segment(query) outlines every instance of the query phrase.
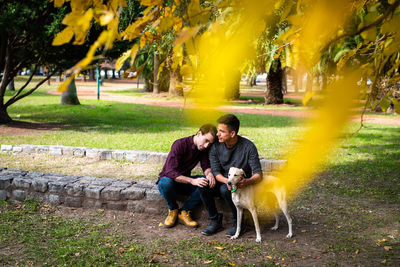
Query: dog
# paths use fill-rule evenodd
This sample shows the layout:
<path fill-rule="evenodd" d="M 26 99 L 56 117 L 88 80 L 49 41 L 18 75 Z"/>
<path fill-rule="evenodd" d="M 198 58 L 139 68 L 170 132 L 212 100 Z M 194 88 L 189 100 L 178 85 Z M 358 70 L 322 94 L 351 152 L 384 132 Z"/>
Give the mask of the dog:
<path fill-rule="evenodd" d="M 252 215 L 255 226 L 256 234 L 256 242 L 261 242 L 261 236 L 254 196 L 255 189 L 253 185 L 248 186 L 241 188 L 235 186 L 244 178 L 245 174 L 243 170 L 235 167 L 230 167 L 228 175 L 228 185 L 232 187 L 232 200 L 236 207 L 237 211 L 237 222 L 241 222 L 243 214 L 243 209 L 248 209 Z M 288 212 L 286 197 L 286 191 L 284 187 L 278 183 L 279 179 L 272 176 L 262 178 L 267 180 L 263 184 L 263 189 L 274 194 L 278 200 L 278 204 L 287 219 L 289 231 L 285 238 L 290 238 L 293 236 L 292 227 L 292 220 Z M 270 230 L 278 230 L 279 218 L 278 214 L 274 211 L 275 220 L 275 224 Z M 241 227 L 240 223 L 237 223 L 237 227 L 235 235 L 230 238 L 232 239 L 237 239 L 240 233 Z"/>

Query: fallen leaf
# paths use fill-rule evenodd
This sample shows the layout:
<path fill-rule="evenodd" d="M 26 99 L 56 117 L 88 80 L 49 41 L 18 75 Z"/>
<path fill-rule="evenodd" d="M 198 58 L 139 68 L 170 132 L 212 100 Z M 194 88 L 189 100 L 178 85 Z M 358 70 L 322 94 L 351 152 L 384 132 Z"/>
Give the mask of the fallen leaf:
<path fill-rule="evenodd" d="M 355 254 L 359 254 L 359 250 L 357 249 L 355 252 Z"/>
<path fill-rule="evenodd" d="M 293 240 L 292 244 L 293 243 L 296 243 L 297 241 L 298 240 Z"/>
<path fill-rule="evenodd" d="M 132 252 L 136 249 L 133 248 L 130 248 L 129 251 Z"/>
<path fill-rule="evenodd" d="M 266 256 L 266 258 L 270 259 L 274 259 L 270 256 Z"/>
<path fill-rule="evenodd" d="M 305 259 L 305 256 L 300 257 L 303 259 Z"/>
<path fill-rule="evenodd" d="M 204 264 L 209 264 L 213 262 L 213 260 L 207 260 L 209 261 L 204 261 Z"/>
<path fill-rule="evenodd" d="M 158 226 L 160 227 L 164 226 L 164 224 L 160 222 Z"/>
<path fill-rule="evenodd" d="M 377 241 L 381 243 L 383 242 L 385 242 L 388 241 L 384 238 L 380 240 Z"/>
<path fill-rule="evenodd" d="M 154 254 L 162 255 L 165 255 L 166 253 L 167 252 L 159 251 Z"/>
<path fill-rule="evenodd" d="M 228 265 L 231 266 L 236 266 L 236 264 L 229 262 L 228 261 Z"/>
<path fill-rule="evenodd" d="M 381 264 L 385 265 L 387 261 L 386 259 L 382 261 L 381 260 Z"/>
<path fill-rule="evenodd" d="M 213 248 L 220 250 L 224 250 L 226 248 L 223 247 L 217 246 Z"/>
<path fill-rule="evenodd" d="M 387 252 L 388 251 L 392 249 L 392 246 L 384 246 L 384 248 Z"/>
<path fill-rule="evenodd" d="M 307 230 L 301 230 L 302 234 L 303 233 L 307 232 Z"/>

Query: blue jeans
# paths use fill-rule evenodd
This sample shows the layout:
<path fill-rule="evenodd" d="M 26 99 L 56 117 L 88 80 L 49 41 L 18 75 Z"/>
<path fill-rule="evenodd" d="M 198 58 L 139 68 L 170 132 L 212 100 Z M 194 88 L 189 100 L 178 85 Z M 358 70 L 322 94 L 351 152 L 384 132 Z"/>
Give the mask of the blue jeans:
<path fill-rule="evenodd" d="M 177 209 L 179 208 L 176 199 L 177 194 L 182 195 L 188 195 L 189 199 L 185 202 L 181 209 L 187 211 L 193 210 L 195 206 L 197 206 L 201 201 L 200 195 L 198 187 L 194 186 L 190 184 L 179 183 L 174 181 L 174 179 L 166 177 L 162 177 L 158 183 L 158 188 L 161 194 L 165 199 L 170 210 Z M 198 175 L 191 177 L 195 179 L 205 176 Z"/>

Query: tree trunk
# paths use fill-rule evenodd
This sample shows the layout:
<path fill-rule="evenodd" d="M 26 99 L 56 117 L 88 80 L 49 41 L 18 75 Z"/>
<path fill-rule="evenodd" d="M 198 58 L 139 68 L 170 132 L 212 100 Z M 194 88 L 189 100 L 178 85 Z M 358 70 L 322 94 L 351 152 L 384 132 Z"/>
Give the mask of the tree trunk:
<path fill-rule="evenodd" d="M 159 84 L 159 80 L 157 76 L 158 76 L 159 66 L 160 64 L 159 59 L 156 53 L 154 53 L 153 60 L 153 82 L 154 80 L 153 89 L 153 94 L 158 94 L 160 93 Z"/>
<path fill-rule="evenodd" d="M 68 89 L 62 93 L 61 100 L 61 105 L 80 105 L 79 99 L 78 98 L 76 88 L 75 79 L 72 79 L 72 80 L 68 86 Z"/>
<path fill-rule="evenodd" d="M 108 79 L 107 69 L 104 69 L 104 80 Z"/>
<path fill-rule="evenodd" d="M 267 76 L 267 86 L 265 98 L 265 104 L 282 104 L 283 102 L 283 96 L 282 89 L 283 91 L 282 85 L 283 73 L 280 60 L 279 58 L 275 59 L 271 67 Z"/>
<path fill-rule="evenodd" d="M 240 95 L 240 87 L 241 75 L 240 71 L 238 71 L 231 81 L 226 81 L 225 96 L 226 99 L 229 100 L 235 100 L 239 99 Z"/>
<path fill-rule="evenodd" d="M 306 90 L 306 92 L 312 92 L 313 84 L 313 75 L 312 77 L 311 73 L 308 72 L 307 75 Z"/>
<path fill-rule="evenodd" d="M 150 92 L 153 91 L 153 83 L 151 79 L 145 78 L 144 77 L 145 81 L 145 85 L 144 88 L 146 92 Z"/>
<path fill-rule="evenodd" d="M 96 79 L 95 74 L 95 70 L 93 69 L 89 69 L 89 80 L 91 81 L 95 81 Z"/>
<path fill-rule="evenodd" d="M 115 69 L 113 69 L 112 72 L 112 79 L 116 79 L 115 73 Z"/>
<path fill-rule="evenodd" d="M 13 79 L 9 82 L 8 86 L 8 90 L 13 91 L 15 91 L 15 86 L 14 79 Z"/>
<path fill-rule="evenodd" d="M 169 93 L 170 96 L 183 96 L 183 89 L 181 85 L 180 84 L 182 81 L 182 75 L 181 77 L 179 70 L 179 66 L 174 72 L 171 68 L 170 74 Z"/>
<path fill-rule="evenodd" d="M 7 112 L 7 108 L 4 106 L 0 106 L 0 124 L 6 124 L 12 121 L 11 117 L 9 116 Z"/>

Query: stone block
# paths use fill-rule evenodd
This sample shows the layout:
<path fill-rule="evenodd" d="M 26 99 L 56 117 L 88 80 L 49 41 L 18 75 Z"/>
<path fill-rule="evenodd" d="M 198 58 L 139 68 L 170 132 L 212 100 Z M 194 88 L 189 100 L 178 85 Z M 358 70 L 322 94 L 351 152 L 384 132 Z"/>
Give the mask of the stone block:
<path fill-rule="evenodd" d="M 48 180 L 44 179 L 33 179 L 32 184 L 32 189 L 37 192 L 45 193 L 47 191 L 48 187 Z"/>
<path fill-rule="evenodd" d="M 139 161 L 139 157 L 140 153 L 137 151 L 127 151 L 125 157 L 125 158 L 127 161 L 131 161 L 134 162 Z"/>
<path fill-rule="evenodd" d="M 12 184 L 15 188 L 20 188 L 29 189 L 32 182 L 32 179 L 27 178 L 23 177 L 17 177 L 13 179 Z"/>
<path fill-rule="evenodd" d="M 49 147 L 47 146 L 41 145 L 36 147 L 36 152 L 39 153 L 48 153 L 49 151 Z"/>
<path fill-rule="evenodd" d="M 73 147 L 64 146 L 63 145 L 62 150 L 63 155 L 68 156 L 74 156 L 74 151 L 77 149 Z"/>
<path fill-rule="evenodd" d="M 82 197 L 84 194 L 84 185 L 79 183 L 75 183 L 71 184 L 67 184 L 65 187 L 65 190 L 68 195 L 74 197 Z"/>
<path fill-rule="evenodd" d="M 111 160 L 112 158 L 112 151 L 110 150 L 103 150 L 101 151 L 100 152 L 100 160 Z"/>
<path fill-rule="evenodd" d="M 100 200 L 93 199 L 89 199 L 85 198 L 82 204 L 82 206 L 85 208 L 95 209 L 99 209 L 103 208 L 103 202 Z"/>
<path fill-rule="evenodd" d="M 6 200 L 7 198 L 7 191 L 3 190 L 0 190 L 0 200 Z"/>
<path fill-rule="evenodd" d="M 101 193 L 101 192 L 104 188 L 104 186 L 96 186 L 90 185 L 92 186 L 89 186 L 84 189 L 84 193 L 86 198 L 99 199 L 100 199 Z"/>
<path fill-rule="evenodd" d="M 67 196 L 69 197 L 65 197 L 65 202 L 64 200 L 65 205 L 69 207 L 73 207 L 78 208 L 82 206 L 82 197 L 77 197 Z"/>
<path fill-rule="evenodd" d="M 126 210 L 127 204 L 125 201 L 108 201 L 106 204 L 106 208 L 110 210 L 119 210 L 121 211 Z"/>
<path fill-rule="evenodd" d="M 121 191 L 121 194 L 124 199 L 135 200 L 139 200 L 144 199 L 146 191 L 142 188 L 138 188 L 134 186 L 131 186 Z"/>
<path fill-rule="evenodd" d="M 8 169 L 2 172 L 2 175 L 11 175 L 16 177 L 17 176 L 24 176 L 29 172 L 24 170 L 18 169 L 11 168 L 13 169 Z"/>
<path fill-rule="evenodd" d="M 108 201 L 117 201 L 121 199 L 121 194 L 122 188 L 120 187 L 115 187 L 107 186 L 109 187 L 105 187 L 101 192 L 101 198 L 102 198 Z"/>
<path fill-rule="evenodd" d="M 286 165 L 286 161 L 284 160 L 274 160 L 272 163 L 272 169 L 273 171 L 281 169 Z"/>
<path fill-rule="evenodd" d="M 20 146 L 18 146 L 14 145 L 12 149 L 12 152 L 19 153 L 23 151 L 23 148 Z"/>
<path fill-rule="evenodd" d="M 47 203 L 48 198 L 47 195 L 39 192 L 27 192 L 26 197 L 28 199 L 33 199 L 37 200 L 42 203 Z"/>
<path fill-rule="evenodd" d="M 162 214 L 165 210 L 165 208 L 161 208 L 160 206 L 150 205 L 146 205 L 144 209 L 144 212 L 147 214 L 156 214 L 154 215 Z"/>
<path fill-rule="evenodd" d="M 63 151 L 61 147 L 50 147 L 49 149 L 49 153 L 52 155 L 61 155 L 59 156 L 63 155 Z"/>
<path fill-rule="evenodd" d="M 263 172 L 270 172 L 272 169 L 272 160 L 267 159 L 263 159 L 261 160 L 260 161 L 260 162 L 262 169 Z"/>
<path fill-rule="evenodd" d="M 138 213 L 144 213 L 145 211 L 145 205 L 143 201 L 128 201 L 127 204 L 127 208 L 126 206 L 127 211 Z"/>
<path fill-rule="evenodd" d="M 113 187 L 119 187 L 123 189 L 127 188 L 127 187 L 131 186 L 137 182 L 133 181 L 126 181 L 116 180 L 110 185 Z"/>
<path fill-rule="evenodd" d="M 99 149 L 93 148 L 91 149 L 87 149 L 86 152 L 86 157 L 88 158 L 95 159 L 99 160 L 100 158 L 100 153 Z"/>
<path fill-rule="evenodd" d="M 11 176 L 0 176 L 0 189 L 6 189 L 10 186 L 11 186 L 13 179 Z"/>
<path fill-rule="evenodd" d="M 26 199 L 26 192 L 22 190 L 13 190 L 12 193 L 12 198 L 19 201 L 22 201 Z"/>
<path fill-rule="evenodd" d="M 43 177 L 44 175 L 43 173 L 35 172 L 30 172 L 32 173 L 28 173 L 27 176 L 33 178 Z"/>
<path fill-rule="evenodd" d="M 13 146 L 11 145 L 3 145 L 2 143 L 1 147 L 1 151 L 7 152 L 11 152 L 13 148 Z"/>
<path fill-rule="evenodd" d="M 59 195 L 50 194 L 48 198 L 49 205 L 50 204 L 54 206 L 57 206 L 61 204 L 61 202 L 62 204 L 61 199 Z"/>
<path fill-rule="evenodd" d="M 157 201 L 164 200 L 159 191 L 155 189 L 151 189 L 146 191 L 146 200 L 153 201 Z"/>
<path fill-rule="evenodd" d="M 36 148 L 37 150 L 36 146 L 30 145 L 24 145 L 22 146 L 23 148 L 23 152 L 29 154 L 36 153 Z"/>
<path fill-rule="evenodd" d="M 111 185 L 117 179 L 111 178 L 101 178 L 85 176 L 78 181 L 81 183 L 86 184 L 89 186 L 103 186 L 103 187 Z"/>
<path fill-rule="evenodd" d="M 5 167 L 0 167 L 0 172 L 4 171 L 2 170 L 7 170 L 7 168 Z"/>
<path fill-rule="evenodd" d="M 77 148 L 73 150 L 73 156 L 80 157 L 84 157 L 86 154 L 86 150 L 83 148 Z"/>
<path fill-rule="evenodd" d="M 49 191 L 51 193 L 55 193 L 60 194 L 60 195 L 65 193 L 65 188 L 69 183 L 70 182 L 60 181 L 52 181 L 48 183 Z"/>
<path fill-rule="evenodd" d="M 125 152 L 121 150 L 114 150 L 116 151 L 112 151 L 112 159 L 117 160 L 125 160 Z"/>
<path fill-rule="evenodd" d="M 156 181 L 150 180 L 142 180 L 138 182 L 137 183 L 135 186 L 141 188 L 149 189 L 153 189 L 157 188 L 157 186 L 155 182 Z"/>

